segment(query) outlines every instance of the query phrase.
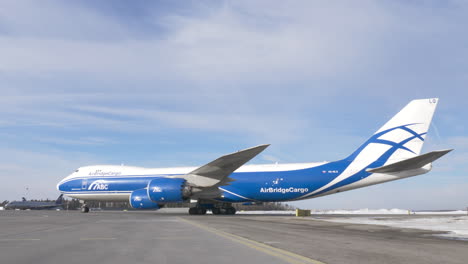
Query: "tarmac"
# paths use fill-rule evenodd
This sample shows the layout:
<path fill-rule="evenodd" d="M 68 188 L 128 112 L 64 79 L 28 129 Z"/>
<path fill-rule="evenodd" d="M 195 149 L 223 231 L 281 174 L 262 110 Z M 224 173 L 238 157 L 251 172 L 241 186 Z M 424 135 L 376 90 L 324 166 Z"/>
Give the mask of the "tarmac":
<path fill-rule="evenodd" d="M 74 211 L 0 211 L 0 263 L 7 264 L 102 263 L 116 264 L 139 263 L 175 264 L 180 263 L 243 263 L 295 263 L 424 263 L 467 263 L 468 255 L 468 241 L 446 239 L 434 236 L 437 232 L 372 225 L 337 223 L 322 221 L 326 216 L 298 218 L 284 215 L 236 215 L 232 216 L 214 215 L 191 216 L 186 213 L 166 213 L 134 211 L 103 211 L 84 214 Z"/>

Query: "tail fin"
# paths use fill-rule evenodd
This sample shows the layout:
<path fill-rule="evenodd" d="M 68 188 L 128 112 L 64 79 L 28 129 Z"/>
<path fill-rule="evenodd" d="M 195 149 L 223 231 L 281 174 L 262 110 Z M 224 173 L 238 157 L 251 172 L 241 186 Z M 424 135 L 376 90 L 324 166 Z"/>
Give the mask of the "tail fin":
<path fill-rule="evenodd" d="M 55 203 L 55 204 L 60 205 L 63 203 L 63 194 L 61 194 L 57 199 Z"/>
<path fill-rule="evenodd" d="M 398 113 L 383 126 L 367 141 L 363 145 L 347 158 L 349 160 L 360 160 L 364 163 L 371 162 L 378 160 L 384 163 L 391 163 L 414 157 L 420 154 L 429 127 L 438 102 L 437 98 L 425 99 L 414 100 L 409 103 Z"/>

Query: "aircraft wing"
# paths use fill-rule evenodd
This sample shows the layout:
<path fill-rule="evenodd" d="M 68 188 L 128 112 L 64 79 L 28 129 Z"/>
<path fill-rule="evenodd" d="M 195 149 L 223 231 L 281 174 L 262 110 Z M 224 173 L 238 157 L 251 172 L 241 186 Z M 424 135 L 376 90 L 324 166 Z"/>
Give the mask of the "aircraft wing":
<path fill-rule="evenodd" d="M 366 171 L 373 173 L 393 173 L 420 168 L 438 159 L 453 150 L 452 148 L 447 150 L 443 150 L 430 152 L 422 155 L 400 161 L 392 164 L 383 166 L 377 168 L 369 169 Z"/>
<path fill-rule="evenodd" d="M 270 145 L 266 144 L 242 150 L 222 156 L 215 160 L 205 165 L 198 168 L 184 176 L 188 183 L 196 187 L 211 187 L 218 186 L 229 183 L 231 180 L 227 177 L 244 164 L 260 153 Z"/>

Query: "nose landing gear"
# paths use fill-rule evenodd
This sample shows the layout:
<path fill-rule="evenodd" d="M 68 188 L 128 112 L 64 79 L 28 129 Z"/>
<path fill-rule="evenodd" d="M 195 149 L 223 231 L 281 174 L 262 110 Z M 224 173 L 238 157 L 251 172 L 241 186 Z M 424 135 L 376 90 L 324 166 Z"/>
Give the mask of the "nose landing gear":
<path fill-rule="evenodd" d="M 81 208 L 81 212 L 84 213 L 88 213 L 89 211 L 89 206 L 88 208 L 87 204 L 84 203 Z"/>

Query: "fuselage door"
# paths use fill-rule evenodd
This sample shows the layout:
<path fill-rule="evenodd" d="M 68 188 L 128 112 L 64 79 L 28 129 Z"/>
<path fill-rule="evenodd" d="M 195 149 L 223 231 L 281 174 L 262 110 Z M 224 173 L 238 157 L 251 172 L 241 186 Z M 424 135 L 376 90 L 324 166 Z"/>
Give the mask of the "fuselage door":
<path fill-rule="evenodd" d="M 83 179 L 82 182 L 82 190 L 86 190 L 87 189 L 88 181 L 87 179 Z"/>

